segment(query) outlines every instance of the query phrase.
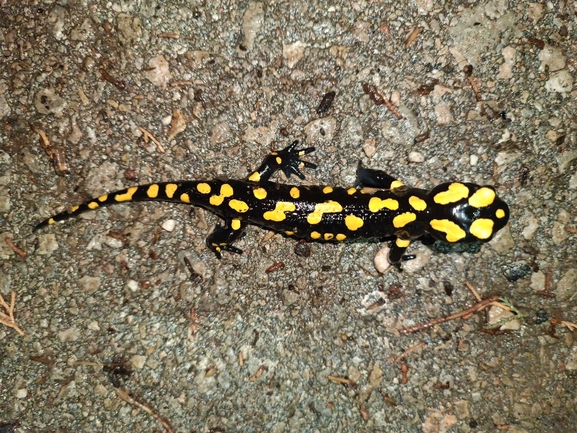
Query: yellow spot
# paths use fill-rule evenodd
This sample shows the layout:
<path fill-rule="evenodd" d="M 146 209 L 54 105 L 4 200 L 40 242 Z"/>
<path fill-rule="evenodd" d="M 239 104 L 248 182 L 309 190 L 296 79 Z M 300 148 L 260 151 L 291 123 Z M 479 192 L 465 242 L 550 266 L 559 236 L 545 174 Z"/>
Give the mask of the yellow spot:
<path fill-rule="evenodd" d="M 495 192 L 492 188 L 483 187 L 479 189 L 470 197 L 468 201 L 470 205 L 479 208 L 485 207 L 490 205 L 493 203 L 496 196 Z"/>
<path fill-rule="evenodd" d="M 257 172 L 253 172 L 248 178 L 249 181 L 255 182 L 259 182 L 261 178 L 260 174 Z"/>
<path fill-rule="evenodd" d="M 447 219 L 438 220 L 433 218 L 430 223 L 431 227 L 437 231 L 441 232 L 446 233 L 446 240 L 449 242 L 457 242 L 462 239 L 465 238 L 466 234 L 464 230 L 455 223 Z"/>
<path fill-rule="evenodd" d="M 159 186 L 156 184 L 151 184 L 147 190 L 147 196 L 151 198 L 156 198 L 158 195 L 159 190 Z"/>
<path fill-rule="evenodd" d="M 267 195 L 267 191 L 263 188 L 257 188 L 253 190 L 253 192 L 254 196 L 258 199 L 261 200 L 265 199 Z"/>
<path fill-rule="evenodd" d="M 185 203 L 190 203 L 190 198 L 188 194 L 186 193 L 182 193 L 180 197 L 180 200 Z"/>
<path fill-rule="evenodd" d="M 449 185 L 448 190 L 435 194 L 434 199 L 435 203 L 443 205 L 457 202 L 462 199 L 467 198 L 469 193 L 469 188 L 461 183 L 453 183 Z"/>
<path fill-rule="evenodd" d="M 317 224 L 321 222 L 322 216 L 325 213 L 335 213 L 342 212 L 343 208 L 339 203 L 335 201 L 330 200 L 325 202 L 316 204 L 314 211 L 307 216 L 307 222 L 312 225 Z"/>
<path fill-rule="evenodd" d="M 411 241 L 409 240 L 405 240 L 398 238 L 397 238 L 395 242 L 396 246 L 400 248 L 406 248 L 410 245 Z"/>
<path fill-rule="evenodd" d="M 416 214 L 411 212 L 406 212 L 396 216 L 393 220 L 393 226 L 396 228 L 401 228 L 410 223 L 416 220 Z"/>
<path fill-rule="evenodd" d="M 352 231 L 355 231 L 360 228 L 364 225 L 364 221 L 360 218 L 356 216 L 352 215 L 347 215 L 345 218 L 345 224 L 348 229 Z"/>
<path fill-rule="evenodd" d="M 398 188 L 404 186 L 403 182 L 402 182 L 398 180 L 395 180 L 391 183 L 390 188 L 391 189 L 393 189 Z"/>
<path fill-rule="evenodd" d="M 220 195 L 214 195 L 210 197 L 209 202 L 211 205 L 216 206 L 220 206 L 224 200 L 224 198 L 229 197 L 233 195 L 233 190 L 231 186 L 227 184 L 223 184 L 221 187 L 220 191 Z"/>
<path fill-rule="evenodd" d="M 330 233 L 325 233 L 324 235 L 324 239 L 328 241 L 333 239 L 334 238 L 334 234 Z"/>
<path fill-rule="evenodd" d="M 210 197 L 209 202 L 211 205 L 216 206 L 220 206 L 224 200 L 224 197 L 215 195 L 214 195 Z"/>
<path fill-rule="evenodd" d="M 231 228 L 234 230 L 239 230 L 241 227 L 241 221 L 238 219 L 233 219 L 231 223 Z"/>
<path fill-rule="evenodd" d="M 471 225 L 469 230 L 471 234 L 472 234 L 477 238 L 483 240 L 488 239 L 492 236 L 494 223 L 491 219 L 481 218 L 474 221 Z"/>
<path fill-rule="evenodd" d="M 288 202 L 277 202 L 274 210 L 265 212 L 262 217 L 266 220 L 279 222 L 286 219 L 286 212 L 292 212 L 296 210 L 296 206 L 292 203 Z"/>
<path fill-rule="evenodd" d="M 347 190 L 347 194 L 352 195 L 354 195 L 358 190 L 355 188 L 350 188 L 348 189 Z"/>
<path fill-rule="evenodd" d="M 244 213 L 248 211 L 249 207 L 247 203 L 243 201 L 235 199 L 233 199 L 229 201 L 229 207 L 236 211 L 240 213 Z"/>
<path fill-rule="evenodd" d="M 233 195 L 233 189 L 230 185 L 225 183 L 221 186 L 220 195 L 224 196 L 225 197 L 229 197 Z"/>
<path fill-rule="evenodd" d="M 77 205 L 74 205 L 76 206 L 71 207 L 70 212 L 76 212 L 79 208 L 81 206 Z"/>
<path fill-rule="evenodd" d="M 285 234 L 288 236 L 292 236 L 294 235 L 294 231 L 287 231 L 289 230 L 285 231 Z"/>
<path fill-rule="evenodd" d="M 48 224 L 51 225 L 55 224 L 57 222 L 52 218 L 51 217 L 48 221 Z"/>
<path fill-rule="evenodd" d="M 209 194 L 211 191 L 211 187 L 209 184 L 205 183 L 198 183 L 196 189 L 202 194 Z"/>
<path fill-rule="evenodd" d="M 98 208 L 99 206 L 100 205 L 96 202 L 95 201 L 88 203 L 87 208 L 88 206 L 88 208 L 93 210 Z"/>
<path fill-rule="evenodd" d="M 310 237 L 315 240 L 320 238 L 321 236 L 322 235 L 318 232 L 315 231 L 311 232 Z"/>
<path fill-rule="evenodd" d="M 282 158 L 278 157 L 276 157 L 276 163 L 279 165 L 283 164 L 282 163 Z"/>
<path fill-rule="evenodd" d="M 420 198 L 415 196 L 411 196 L 409 199 L 409 203 L 415 210 L 420 211 L 424 211 L 427 207 L 427 205 L 425 201 Z"/>
<path fill-rule="evenodd" d="M 369 202 L 368 207 L 371 212 L 377 212 L 385 208 L 391 210 L 398 210 L 399 204 L 397 200 L 389 198 L 383 200 L 377 197 L 372 197 Z"/>
<path fill-rule="evenodd" d="M 292 187 L 290 191 L 290 194 L 293 199 L 298 199 L 300 196 L 300 190 L 296 187 Z"/>
<path fill-rule="evenodd" d="M 346 235 L 342 234 L 340 234 L 340 233 L 336 235 L 336 239 L 339 241 L 342 241 L 346 239 Z"/>
<path fill-rule="evenodd" d="M 502 209 L 498 209 L 496 212 L 496 217 L 500 219 L 504 218 L 505 216 L 506 215 L 504 210 Z"/>
<path fill-rule="evenodd" d="M 117 202 L 123 202 L 132 200 L 132 198 L 134 194 L 138 189 L 138 187 L 131 187 L 127 189 L 125 193 L 121 194 L 116 194 L 114 198 Z"/>
<path fill-rule="evenodd" d="M 327 187 L 324 187 L 322 191 L 323 191 L 324 194 L 328 194 L 333 192 L 333 188 L 329 186 L 325 186 Z"/>
<path fill-rule="evenodd" d="M 178 189 L 178 185 L 171 183 L 170 183 L 165 186 L 165 192 L 167 197 L 169 198 L 173 198 L 174 194 L 177 190 Z"/>
<path fill-rule="evenodd" d="M 108 199 L 108 195 L 103 195 L 99 197 L 98 196 L 98 201 L 103 202 L 104 202 Z"/>

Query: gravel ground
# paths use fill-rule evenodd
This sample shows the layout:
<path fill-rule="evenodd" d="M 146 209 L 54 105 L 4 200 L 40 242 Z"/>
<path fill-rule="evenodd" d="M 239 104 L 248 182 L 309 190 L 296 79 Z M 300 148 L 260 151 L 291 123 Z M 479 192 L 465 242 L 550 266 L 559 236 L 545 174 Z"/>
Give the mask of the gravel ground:
<path fill-rule="evenodd" d="M 576 252 L 577 154 L 576 11 L 574 2 L 459 2 L 416 0 L 411 2 L 337 1 L 276 2 L 26 1 L 0 0 L 0 293 L 6 301 L 16 292 L 16 321 L 25 335 L 0 325 L 0 432 L 107 432 L 114 431 L 241 432 L 574 432 L 577 424 L 577 341 Z M 449 253 L 417 244 L 410 248 L 418 257 L 402 272 L 377 273 L 372 263 L 380 248 L 378 243 L 310 244 L 310 257 L 295 254 L 296 242 L 251 226 L 238 245 L 245 253 L 216 260 L 203 241 L 219 219 L 203 210 L 162 203 L 117 205 L 35 233 L 30 228 L 45 217 L 81 201 L 126 186 L 157 181 L 222 177 L 243 179 L 271 149 L 283 147 L 296 138 L 318 149 L 307 158 L 320 166 L 303 182 L 351 186 L 357 162 L 394 173 L 407 184 L 429 187 L 451 179 L 494 185 L 511 208 L 511 224 L 481 249 Z M 494 294 L 507 299 L 515 313 L 495 307 L 405 336 L 400 329 L 465 310 L 477 302 L 467 282 L 485 299 Z M 376 105 L 363 90 L 363 84 L 375 85 L 393 105 Z M 327 92 L 337 92 L 331 107 L 317 109 Z M 285 267 L 266 272 L 280 261 Z"/>

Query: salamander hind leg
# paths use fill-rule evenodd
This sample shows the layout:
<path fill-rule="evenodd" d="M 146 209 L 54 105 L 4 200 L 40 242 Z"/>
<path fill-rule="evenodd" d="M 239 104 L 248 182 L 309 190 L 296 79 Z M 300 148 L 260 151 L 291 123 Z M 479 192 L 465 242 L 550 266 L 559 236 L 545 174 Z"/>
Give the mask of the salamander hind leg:
<path fill-rule="evenodd" d="M 242 254 L 242 250 L 231 245 L 237 240 L 244 235 L 244 230 L 247 224 L 239 219 L 233 219 L 226 222 L 226 226 L 222 226 L 218 225 L 212 233 L 206 238 L 206 244 L 211 251 L 213 251 L 218 259 L 222 258 L 221 251 L 228 251 L 237 254 Z"/>
<path fill-rule="evenodd" d="M 397 188 L 403 185 L 403 183 L 392 176 L 381 170 L 369 169 L 364 167 L 360 161 L 357 167 L 356 175 L 355 188 L 359 189 L 364 187 L 384 189 L 392 189 Z"/>
<path fill-rule="evenodd" d="M 315 169 L 317 165 L 307 161 L 303 161 L 299 158 L 316 150 L 314 147 L 300 149 L 296 149 L 298 140 L 282 150 L 273 152 L 266 157 L 260 167 L 248 177 L 248 181 L 259 182 L 263 182 L 268 181 L 273 174 L 280 170 L 289 178 L 292 173 L 301 179 L 305 178 L 304 174 L 299 169 L 306 168 Z"/>

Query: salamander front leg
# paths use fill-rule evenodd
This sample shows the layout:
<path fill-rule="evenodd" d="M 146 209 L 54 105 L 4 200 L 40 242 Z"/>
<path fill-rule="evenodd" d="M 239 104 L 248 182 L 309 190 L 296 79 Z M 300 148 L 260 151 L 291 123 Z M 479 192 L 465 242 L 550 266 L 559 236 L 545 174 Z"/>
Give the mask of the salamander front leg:
<path fill-rule="evenodd" d="M 247 224 L 239 219 L 232 219 L 231 221 L 227 221 L 226 226 L 222 226 L 218 225 L 212 233 L 206 238 L 206 244 L 211 251 L 213 251 L 218 259 L 222 258 L 221 251 L 228 251 L 237 254 L 242 254 L 242 250 L 233 246 L 232 244 L 243 235 Z"/>
<path fill-rule="evenodd" d="M 396 267 L 402 271 L 401 263 L 407 261 L 415 259 L 417 257 L 414 255 L 403 255 L 411 242 L 410 240 L 405 240 L 398 237 L 390 247 L 388 258 L 390 264 Z"/>
<path fill-rule="evenodd" d="M 392 189 L 397 188 L 403 185 L 403 183 L 392 176 L 381 170 L 377 170 L 365 168 L 360 161 L 357 167 L 356 175 L 355 188 L 359 189 L 364 187 L 384 189 Z"/>
<path fill-rule="evenodd" d="M 312 152 L 316 149 L 312 147 L 301 149 L 296 149 L 298 140 L 282 150 L 273 152 L 265 158 L 261 166 L 248 177 L 248 181 L 259 182 L 268 181 L 273 174 L 280 170 L 289 178 L 291 174 L 294 174 L 302 180 L 305 177 L 299 169 L 306 168 L 314 169 L 318 166 L 314 164 L 306 161 L 302 161 L 300 157 Z"/>

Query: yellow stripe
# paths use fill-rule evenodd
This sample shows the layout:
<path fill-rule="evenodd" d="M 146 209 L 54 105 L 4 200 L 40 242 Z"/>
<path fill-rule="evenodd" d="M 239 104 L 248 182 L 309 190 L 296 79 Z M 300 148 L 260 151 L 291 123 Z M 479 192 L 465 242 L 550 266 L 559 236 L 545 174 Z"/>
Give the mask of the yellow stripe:
<path fill-rule="evenodd" d="M 449 185 L 447 190 L 436 194 L 433 199 L 435 203 L 443 205 L 457 202 L 462 199 L 467 198 L 469 193 L 469 188 L 461 183 L 453 183 Z"/>
<path fill-rule="evenodd" d="M 307 217 L 307 222 L 312 225 L 320 223 L 322 219 L 322 215 L 325 213 L 335 213 L 342 212 L 343 208 L 339 203 L 335 201 L 330 200 L 325 202 L 316 204 L 314 211 L 310 213 Z"/>
<path fill-rule="evenodd" d="M 478 190 L 470 197 L 468 201 L 470 205 L 474 207 L 479 208 L 485 207 L 490 205 L 493 203 L 496 196 L 495 191 L 487 187 L 483 187 Z"/>
<path fill-rule="evenodd" d="M 389 198 L 383 200 L 377 197 L 372 197 L 369 202 L 368 207 L 371 212 L 377 212 L 385 208 L 391 210 L 397 210 L 399 207 L 399 203 L 397 200 Z"/>
<path fill-rule="evenodd" d="M 415 196 L 411 196 L 409 199 L 409 203 L 415 210 L 420 211 L 424 211 L 427 207 L 427 203 L 423 200 L 420 198 Z"/>
<path fill-rule="evenodd" d="M 465 231 L 455 223 L 447 219 L 438 220 L 434 219 L 430 221 L 431 227 L 437 231 L 442 232 L 446 234 L 446 240 L 449 242 L 457 242 L 462 239 L 466 237 Z"/>
<path fill-rule="evenodd" d="M 132 198 L 134 194 L 138 189 L 138 187 L 131 187 L 127 189 L 125 193 L 121 194 L 116 194 L 114 198 L 116 202 L 123 202 L 132 200 Z"/>
<path fill-rule="evenodd" d="M 411 212 L 407 212 L 396 216 L 393 220 L 393 226 L 396 228 L 401 228 L 410 223 L 416 220 L 416 214 L 415 214 Z"/>

